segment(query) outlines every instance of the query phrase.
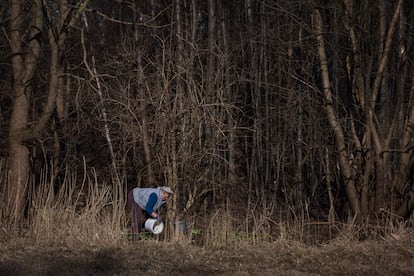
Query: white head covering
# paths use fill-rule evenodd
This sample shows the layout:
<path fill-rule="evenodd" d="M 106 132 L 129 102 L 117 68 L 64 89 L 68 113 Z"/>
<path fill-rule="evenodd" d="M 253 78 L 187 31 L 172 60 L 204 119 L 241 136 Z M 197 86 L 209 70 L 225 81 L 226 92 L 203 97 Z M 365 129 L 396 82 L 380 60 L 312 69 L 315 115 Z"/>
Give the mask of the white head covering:
<path fill-rule="evenodd" d="M 164 191 L 170 194 L 173 194 L 173 192 L 171 188 L 167 186 L 162 186 L 164 187 L 161 187 L 163 191 Z"/>

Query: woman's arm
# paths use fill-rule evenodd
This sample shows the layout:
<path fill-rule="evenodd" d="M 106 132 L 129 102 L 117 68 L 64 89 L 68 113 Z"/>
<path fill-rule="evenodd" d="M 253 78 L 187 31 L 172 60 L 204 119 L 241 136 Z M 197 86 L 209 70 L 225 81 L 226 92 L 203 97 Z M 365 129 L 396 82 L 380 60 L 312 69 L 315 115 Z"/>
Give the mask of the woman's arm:
<path fill-rule="evenodd" d="M 157 197 L 156 193 L 152 193 L 149 198 L 147 203 L 145 207 L 145 211 L 149 214 L 150 214 L 150 216 L 154 218 L 158 217 L 158 215 L 153 209 L 158 199 L 158 195 Z"/>

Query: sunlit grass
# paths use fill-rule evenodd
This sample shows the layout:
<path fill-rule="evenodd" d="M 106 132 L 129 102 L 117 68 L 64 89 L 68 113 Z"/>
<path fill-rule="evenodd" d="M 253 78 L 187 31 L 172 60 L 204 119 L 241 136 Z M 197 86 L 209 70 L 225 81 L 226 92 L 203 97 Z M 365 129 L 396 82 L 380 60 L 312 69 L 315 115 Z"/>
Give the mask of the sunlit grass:
<path fill-rule="evenodd" d="M 77 246 L 111 246 L 124 244 L 132 241 L 128 237 L 129 229 L 125 206 L 125 189 L 113 183 L 100 183 L 97 179 L 96 173 L 92 170 L 80 178 L 67 172 L 65 179 L 59 188 L 53 187 L 52 182 L 44 181 L 36 184 L 32 191 L 28 208 L 28 215 L 22 231 L 12 232 L 4 223 L 0 230 L 0 241 L 16 238 L 24 239 L 33 243 L 48 245 Z M 364 224 L 358 224 L 352 217 L 346 222 L 311 221 L 306 210 L 300 210 L 289 216 L 292 212 L 275 212 L 255 210 L 251 210 L 244 215 L 236 214 L 227 208 L 218 208 L 206 216 L 194 216 L 186 221 L 187 230 L 179 235 L 170 230 L 171 236 L 163 232 L 160 236 L 148 237 L 157 241 L 176 242 L 212 248 L 223 247 L 229 247 L 243 244 L 255 246 L 264 243 L 272 243 L 278 241 L 292 241 L 304 244 L 316 244 L 321 243 L 359 241 L 370 238 L 386 240 L 397 240 L 405 235 L 407 227 L 406 223 L 395 219 L 390 212 L 382 212 L 381 224 L 378 220 L 371 220 Z M 51 179 L 45 176 L 40 179 Z"/>

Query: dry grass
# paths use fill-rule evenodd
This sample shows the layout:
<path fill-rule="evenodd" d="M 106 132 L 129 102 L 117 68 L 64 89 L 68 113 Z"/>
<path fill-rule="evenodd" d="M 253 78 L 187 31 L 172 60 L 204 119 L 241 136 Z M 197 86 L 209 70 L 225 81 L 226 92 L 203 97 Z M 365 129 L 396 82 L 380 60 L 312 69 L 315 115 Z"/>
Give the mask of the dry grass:
<path fill-rule="evenodd" d="M 115 185 L 98 183 L 93 170 L 89 177 L 84 177 L 81 182 L 74 176 L 69 176 L 57 192 L 53 190 L 52 184 L 42 183 L 35 190 L 31 199 L 30 210 L 27 227 L 23 234 L 18 236 L 8 230 L 7 224 L 2 226 L 0 233 L 0 241 L 6 241 L 12 238 L 25 239 L 40 245 L 65 246 L 74 247 L 78 245 L 87 246 L 116 246 L 125 244 L 128 231 L 124 197 L 125 191 Z M 205 219 L 201 227 L 199 222 L 203 218 L 193 218 L 192 222 L 188 224 L 188 231 L 183 235 L 169 237 L 161 235 L 158 240 L 178 241 L 185 244 L 194 244 L 208 248 L 232 247 L 239 244 L 254 246 L 281 240 L 292 241 L 308 245 L 315 245 L 335 241 L 359 241 L 367 239 L 380 239 L 384 240 L 390 237 L 397 239 L 405 235 L 407 225 L 392 218 L 390 214 L 384 212 L 382 220 L 386 225 L 370 224 L 358 225 L 351 217 L 347 223 L 312 222 L 304 211 L 290 219 L 277 218 L 267 211 L 259 212 L 251 211 L 244 219 L 237 216 L 227 209 L 217 209 L 211 216 Z"/>
<path fill-rule="evenodd" d="M 170 239 L 162 235 L 153 240 L 127 241 L 126 236 L 127 230 L 125 212 L 124 192 L 110 184 L 99 184 L 92 172 L 91 177 L 82 179 L 81 188 L 76 188 L 79 181 L 74 177 L 68 177 L 56 194 L 46 182 L 38 186 L 32 197 L 27 228 L 20 236 L 8 230 L 7 226 L 2 225 L 0 232 L 0 274 L 5 275 L 115 275 L 135 275 L 142 273 L 149 275 L 253 275 L 257 274 L 272 275 L 342 275 L 346 274 L 367 275 L 412 275 L 414 271 L 414 231 L 404 223 L 399 223 L 385 212 L 382 217 L 383 225 L 373 224 L 357 225 L 352 218 L 346 223 L 311 222 L 304 212 L 291 219 L 276 218 L 268 212 L 251 212 L 243 219 L 225 209 L 217 209 L 200 228 L 195 218 L 188 226 L 188 231 L 178 239 Z"/>
<path fill-rule="evenodd" d="M 104 246 L 112 246 L 118 244 L 125 230 L 125 204 L 122 197 L 119 197 L 119 188 L 112 185 L 98 183 L 93 173 L 91 178 L 84 179 L 80 188 L 76 188 L 77 178 L 72 178 L 64 183 L 56 194 L 53 190 L 53 185 L 40 184 L 33 194 L 31 204 L 27 230 L 24 234 L 25 238 L 34 241 L 38 244 L 58 245 L 62 245 L 74 247 L 80 244 L 85 245 L 93 245 L 100 244 Z"/>
<path fill-rule="evenodd" d="M 6 275 L 141 275 L 275 275 L 414 275 L 414 265 L 412 261 L 414 256 L 414 233 L 407 230 L 397 241 L 391 236 L 383 240 L 368 240 L 361 242 L 338 239 L 320 246 L 308 246 L 295 241 L 278 239 L 272 242 L 256 244 L 235 243 L 231 246 L 214 248 L 195 246 L 187 243 L 177 242 L 161 242 L 154 240 L 138 241 L 116 246 L 104 247 L 96 247 L 85 246 L 76 248 L 28 246 L 16 248 L 0 249 L 0 273 Z"/>

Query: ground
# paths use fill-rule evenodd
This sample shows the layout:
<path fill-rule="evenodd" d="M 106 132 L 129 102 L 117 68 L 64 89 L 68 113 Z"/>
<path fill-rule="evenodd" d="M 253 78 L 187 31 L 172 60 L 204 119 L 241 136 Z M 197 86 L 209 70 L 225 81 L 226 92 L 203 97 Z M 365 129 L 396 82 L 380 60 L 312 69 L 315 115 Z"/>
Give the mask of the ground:
<path fill-rule="evenodd" d="M 355 275 L 414 275 L 414 231 L 401 236 L 395 235 L 374 240 L 356 241 L 338 238 L 323 244 L 315 245 L 305 245 L 294 241 L 280 240 L 255 244 L 239 244 L 212 248 L 208 248 L 181 242 L 169 242 L 153 240 L 129 241 L 121 246 L 99 247 L 84 247 L 51 246 L 14 244 L 9 242 L 3 242 L 0 251 L 0 275 Z"/>

